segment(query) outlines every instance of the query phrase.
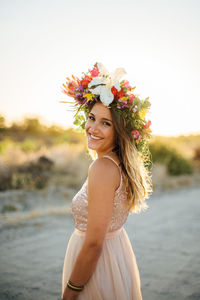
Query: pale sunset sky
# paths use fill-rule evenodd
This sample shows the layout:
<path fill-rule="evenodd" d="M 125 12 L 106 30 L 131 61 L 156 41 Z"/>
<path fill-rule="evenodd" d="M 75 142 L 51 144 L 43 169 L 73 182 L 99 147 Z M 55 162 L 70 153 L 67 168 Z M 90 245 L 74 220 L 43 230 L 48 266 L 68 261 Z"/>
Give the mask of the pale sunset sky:
<path fill-rule="evenodd" d="M 39 117 L 42 123 L 61 125 L 66 128 L 73 125 L 73 113 L 67 111 L 67 105 L 58 101 L 68 99 L 61 91 L 61 87 L 66 77 L 71 75 L 80 76 L 97 62 L 101 62 L 110 72 L 119 67 L 123 67 L 127 73 L 123 78 L 128 80 L 132 86 L 136 86 L 135 92 L 143 98 L 149 97 L 151 104 L 150 112 L 147 116 L 147 120 L 151 119 L 151 126 L 152 134 L 175 136 L 181 134 L 200 133 L 200 0 L 103 0 L 99 1 L 93 0 L 54 0 L 0 0 L 0 39 L 1 43 L 0 68 L 0 112 L 8 122 L 20 120 L 25 117 Z"/>

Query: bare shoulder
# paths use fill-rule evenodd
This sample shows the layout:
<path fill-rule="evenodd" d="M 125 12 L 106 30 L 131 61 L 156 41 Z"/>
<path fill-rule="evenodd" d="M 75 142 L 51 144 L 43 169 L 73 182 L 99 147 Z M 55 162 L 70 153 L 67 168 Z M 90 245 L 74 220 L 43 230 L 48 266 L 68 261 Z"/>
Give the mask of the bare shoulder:
<path fill-rule="evenodd" d="M 101 183 L 101 185 L 103 185 L 108 184 L 112 186 L 116 189 L 118 187 L 119 183 L 119 174 L 118 167 L 110 159 L 103 157 L 102 157 L 95 160 L 90 167 L 88 171 L 88 177 L 91 183 L 93 183 L 96 185 L 97 183 Z"/>
<path fill-rule="evenodd" d="M 119 184 L 119 173 L 117 165 L 107 158 L 102 157 L 95 160 L 90 166 L 88 173 L 88 212 L 87 227 L 86 236 L 84 242 L 88 245 L 96 245 L 101 248 L 112 217 L 113 211 L 113 200 L 115 195 L 116 185 Z"/>

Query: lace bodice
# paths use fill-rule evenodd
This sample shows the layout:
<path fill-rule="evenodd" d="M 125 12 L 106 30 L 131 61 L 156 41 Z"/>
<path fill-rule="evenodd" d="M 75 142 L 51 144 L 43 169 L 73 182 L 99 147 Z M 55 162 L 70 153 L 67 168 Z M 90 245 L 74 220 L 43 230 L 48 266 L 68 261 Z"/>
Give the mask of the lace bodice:
<path fill-rule="evenodd" d="M 110 159 L 119 167 L 120 173 L 120 184 L 118 188 L 115 192 L 114 201 L 113 211 L 112 216 L 108 230 L 108 232 L 114 231 L 122 227 L 123 225 L 126 221 L 129 214 L 130 208 L 128 204 L 127 196 L 125 192 L 123 182 L 123 178 L 121 172 L 121 167 L 116 163 L 114 159 L 109 156 L 105 155 L 102 157 L 106 157 Z M 88 176 L 86 180 L 84 183 L 81 188 L 75 196 L 73 197 L 71 205 L 72 212 L 74 220 L 75 228 L 76 228 L 82 231 L 86 231 L 87 227 L 88 205 L 88 192 L 87 188 L 88 180 Z"/>

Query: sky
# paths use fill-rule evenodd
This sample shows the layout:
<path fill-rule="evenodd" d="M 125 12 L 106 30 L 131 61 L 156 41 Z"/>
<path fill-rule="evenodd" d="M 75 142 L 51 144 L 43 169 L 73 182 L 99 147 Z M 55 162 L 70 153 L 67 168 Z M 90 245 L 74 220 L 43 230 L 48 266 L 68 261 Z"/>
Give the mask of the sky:
<path fill-rule="evenodd" d="M 0 113 L 6 118 L 8 126 L 13 121 L 19 121 L 26 117 L 39 117 L 42 123 L 49 125 L 61 125 L 66 128 L 73 126 L 73 114 L 67 105 L 58 101 L 73 100 L 62 93 L 62 85 L 72 74 L 79 77 L 96 63 L 100 62 L 111 72 L 119 67 L 123 67 L 127 74 L 122 78 L 128 80 L 132 86 L 136 86 L 135 93 L 140 95 L 143 100 L 148 96 L 152 106 L 146 118 L 151 121 L 152 134 L 170 136 L 193 134 L 200 133 L 200 0 L 103 0 L 99 1 L 93 0 L 55 0 L 0 0 Z"/>

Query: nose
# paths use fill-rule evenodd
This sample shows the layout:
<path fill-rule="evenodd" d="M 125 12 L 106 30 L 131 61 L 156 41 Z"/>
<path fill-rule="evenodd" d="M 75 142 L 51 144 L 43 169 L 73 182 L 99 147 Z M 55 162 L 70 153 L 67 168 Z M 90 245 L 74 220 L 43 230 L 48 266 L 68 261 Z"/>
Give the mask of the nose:
<path fill-rule="evenodd" d="M 98 124 L 94 122 L 90 127 L 90 130 L 89 130 L 91 134 L 95 134 L 94 135 L 98 133 L 98 132 L 99 131 Z"/>

